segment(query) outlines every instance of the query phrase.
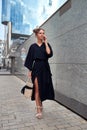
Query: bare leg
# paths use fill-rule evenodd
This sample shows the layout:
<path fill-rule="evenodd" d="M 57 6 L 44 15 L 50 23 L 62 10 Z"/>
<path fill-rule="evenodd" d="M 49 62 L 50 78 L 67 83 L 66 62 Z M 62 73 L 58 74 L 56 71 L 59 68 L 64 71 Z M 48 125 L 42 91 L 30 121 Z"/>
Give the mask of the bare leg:
<path fill-rule="evenodd" d="M 35 98 L 37 109 L 37 113 L 42 113 L 42 102 L 41 102 L 39 93 L 38 80 L 36 76 L 34 83 L 35 87 Z"/>

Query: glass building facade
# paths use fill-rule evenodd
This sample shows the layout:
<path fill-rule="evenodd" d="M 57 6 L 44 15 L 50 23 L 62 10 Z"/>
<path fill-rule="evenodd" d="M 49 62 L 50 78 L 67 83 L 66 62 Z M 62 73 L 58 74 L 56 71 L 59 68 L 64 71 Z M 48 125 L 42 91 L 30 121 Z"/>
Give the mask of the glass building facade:
<path fill-rule="evenodd" d="M 37 26 L 39 26 L 53 14 L 58 8 L 64 4 L 67 0 L 40 0 L 42 1 L 36 0 L 2 0 L 2 22 L 3 24 L 7 24 L 10 21 L 12 24 L 12 33 L 21 34 L 23 34 L 28 35 L 32 33 L 32 29 L 36 27 Z"/>
<path fill-rule="evenodd" d="M 10 1 L 8 0 L 2 0 L 2 22 L 6 23 L 5 24 L 9 21 L 10 21 Z"/>

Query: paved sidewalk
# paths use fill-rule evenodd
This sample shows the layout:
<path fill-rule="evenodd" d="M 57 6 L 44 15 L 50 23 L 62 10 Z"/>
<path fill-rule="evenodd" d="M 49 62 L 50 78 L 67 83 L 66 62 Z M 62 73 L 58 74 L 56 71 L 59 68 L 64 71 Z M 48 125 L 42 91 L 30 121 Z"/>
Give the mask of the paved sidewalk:
<path fill-rule="evenodd" d="M 35 102 L 33 101 L 31 101 L 25 98 L 20 92 L 21 87 L 25 84 L 23 81 L 18 78 L 14 76 L 9 75 L 5 76 L 7 75 L 3 76 L 0 76 L 0 130 L 87 130 L 87 121 L 86 121 L 77 115 L 59 104 L 54 101 L 44 101 L 44 115 L 43 119 L 40 120 L 35 118 L 35 111 L 36 113 L 35 106 Z"/>
<path fill-rule="evenodd" d="M 6 75 L 11 74 L 10 71 L 11 70 L 4 69 L 0 69 L 0 75 Z"/>

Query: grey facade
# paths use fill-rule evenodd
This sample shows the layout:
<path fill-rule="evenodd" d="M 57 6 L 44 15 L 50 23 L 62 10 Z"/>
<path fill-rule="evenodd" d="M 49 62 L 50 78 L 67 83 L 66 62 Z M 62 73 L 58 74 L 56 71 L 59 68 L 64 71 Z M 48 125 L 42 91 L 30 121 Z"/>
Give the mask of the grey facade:
<path fill-rule="evenodd" d="M 66 106 L 83 117 L 87 119 L 87 0 L 69 0 L 69 1 L 65 3 L 62 7 L 45 22 L 42 26 L 46 31 L 46 34 L 48 38 L 48 40 L 51 45 L 53 49 L 54 54 L 53 58 L 50 59 L 50 63 L 53 76 L 53 80 L 56 96 L 56 100 L 62 104 Z M 24 48 L 26 49 L 26 54 L 29 47 L 35 40 L 34 34 L 33 33 L 30 37 L 18 50 L 19 54 L 17 59 L 16 57 L 16 67 L 17 73 L 21 74 L 25 76 L 27 72 L 26 68 L 24 68 L 22 58 L 20 58 L 21 54 L 21 49 Z"/>

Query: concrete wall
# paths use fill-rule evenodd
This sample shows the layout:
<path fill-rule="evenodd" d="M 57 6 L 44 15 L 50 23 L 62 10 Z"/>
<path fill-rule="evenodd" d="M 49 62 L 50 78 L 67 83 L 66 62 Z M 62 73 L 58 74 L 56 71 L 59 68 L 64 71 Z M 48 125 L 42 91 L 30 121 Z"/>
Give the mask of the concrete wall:
<path fill-rule="evenodd" d="M 48 40 L 51 45 L 53 49 L 54 55 L 50 60 L 51 70 L 52 70 L 54 87 L 55 88 L 56 100 L 69 108 L 82 116 L 87 119 L 87 0 L 70 0 L 65 4 L 51 17 L 41 26 L 45 29 Z M 30 44 L 34 42 L 35 42 L 35 38 L 33 33 L 26 43 L 22 46 L 26 48 L 26 50 L 28 49 Z M 18 68 L 22 74 L 26 74 L 28 72 L 27 71 L 23 66 Z M 19 62 L 17 62 L 17 67 L 19 66 Z"/>

